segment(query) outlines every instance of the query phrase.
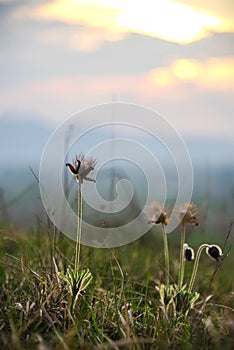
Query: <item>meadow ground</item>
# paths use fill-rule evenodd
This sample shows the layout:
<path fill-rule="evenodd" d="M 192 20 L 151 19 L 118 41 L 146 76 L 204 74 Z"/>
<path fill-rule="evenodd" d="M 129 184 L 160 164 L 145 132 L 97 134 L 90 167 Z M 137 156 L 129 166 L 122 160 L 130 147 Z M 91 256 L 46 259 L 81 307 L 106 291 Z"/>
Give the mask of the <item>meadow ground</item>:
<path fill-rule="evenodd" d="M 165 280 L 163 244 L 159 226 L 155 226 L 141 239 L 129 245 L 113 249 L 96 249 L 82 246 L 80 259 L 82 267 L 88 267 L 93 277 L 89 285 L 83 291 L 81 286 L 77 286 L 78 294 L 74 309 L 71 310 L 72 293 L 59 272 L 66 273 L 69 265 L 74 265 L 74 242 L 57 233 L 55 242 L 53 238 L 55 228 L 51 227 L 44 228 L 39 224 L 32 229 L 25 231 L 15 230 L 6 227 L 1 229 L 0 248 L 0 277 L 1 281 L 0 300 L 0 342 L 2 349 L 36 349 L 40 350 L 55 349 L 230 349 L 234 348 L 234 300 L 233 277 L 234 255 L 232 251 L 221 263 L 210 260 L 206 255 L 202 254 L 193 290 L 190 294 L 184 289 L 178 290 L 177 284 L 180 246 L 179 232 L 171 233 L 168 237 L 170 256 L 170 286 L 165 288 Z M 204 240 L 208 243 L 223 244 L 225 236 L 214 238 L 211 232 L 203 232 L 196 227 L 186 240 L 196 249 Z M 194 262 L 185 264 L 185 282 L 189 283 Z M 212 280 L 212 275 L 219 264 L 219 269 Z"/>

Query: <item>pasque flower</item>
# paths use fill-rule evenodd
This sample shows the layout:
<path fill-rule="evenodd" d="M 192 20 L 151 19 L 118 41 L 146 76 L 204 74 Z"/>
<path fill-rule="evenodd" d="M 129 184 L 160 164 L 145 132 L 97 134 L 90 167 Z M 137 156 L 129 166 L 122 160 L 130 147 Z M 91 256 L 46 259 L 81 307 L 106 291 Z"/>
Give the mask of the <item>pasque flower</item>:
<path fill-rule="evenodd" d="M 187 224 L 198 225 L 197 214 L 197 206 L 193 203 L 186 203 L 179 211 L 179 215 L 181 223 L 181 235 L 180 254 L 180 258 L 178 282 L 179 287 L 181 288 L 183 284 L 184 274 L 185 265 L 184 252 L 184 247 L 186 235 L 185 229 Z"/>
<path fill-rule="evenodd" d="M 159 203 L 155 202 L 153 202 L 152 204 L 148 206 L 147 211 L 148 223 L 160 224 L 167 225 L 169 220 L 168 210 L 160 205 Z"/>
<path fill-rule="evenodd" d="M 193 259 L 194 261 L 194 249 L 190 247 L 189 247 L 187 243 L 185 243 L 184 246 L 184 260 L 188 262 L 192 261 Z"/>
<path fill-rule="evenodd" d="M 187 224 L 193 224 L 197 226 L 198 226 L 199 223 L 197 217 L 197 211 L 198 213 L 197 207 L 194 203 L 190 203 L 181 208 L 179 212 L 182 223 Z"/>
<path fill-rule="evenodd" d="M 76 155 L 76 157 L 72 164 L 70 163 L 66 163 L 66 165 L 74 177 L 78 182 L 83 183 L 84 180 L 94 182 L 96 182 L 96 180 L 88 176 L 88 175 L 92 174 L 93 171 L 97 162 L 96 159 L 92 158 L 86 159 L 83 154 L 79 154 L 81 155 Z"/>
<path fill-rule="evenodd" d="M 206 254 L 212 259 L 218 261 L 223 257 L 223 253 L 221 249 L 218 245 L 211 245 L 206 248 Z"/>
<path fill-rule="evenodd" d="M 204 249 L 206 249 L 206 254 L 212 259 L 218 261 L 223 257 L 223 253 L 221 249 L 218 245 L 202 244 L 198 249 L 196 256 L 193 270 L 190 281 L 189 287 L 188 289 L 191 293 L 194 283 L 198 268 L 198 266 L 201 254 Z"/>
<path fill-rule="evenodd" d="M 86 159 L 83 154 L 79 154 L 81 155 L 76 155 L 75 159 L 72 164 L 67 162 L 66 165 L 78 183 L 77 210 L 77 230 L 75 250 L 75 255 L 74 268 L 70 267 L 67 270 L 67 275 L 61 274 L 61 276 L 68 285 L 70 292 L 72 296 L 70 309 L 73 316 L 74 311 L 77 300 L 81 292 L 85 290 L 91 281 L 92 275 L 88 269 L 81 269 L 79 265 L 80 261 L 80 251 L 82 231 L 82 185 L 85 179 L 87 181 L 97 182 L 94 178 L 88 177 L 93 171 L 96 164 L 96 159 L 92 158 Z"/>
<path fill-rule="evenodd" d="M 159 203 L 155 202 L 153 202 L 147 209 L 148 223 L 161 224 L 164 246 L 164 255 L 165 263 L 166 281 L 166 285 L 169 285 L 169 255 L 168 246 L 167 235 L 165 227 L 168 223 L 169 219 L 168 212 L 168 210 L 160 205 Z"/>

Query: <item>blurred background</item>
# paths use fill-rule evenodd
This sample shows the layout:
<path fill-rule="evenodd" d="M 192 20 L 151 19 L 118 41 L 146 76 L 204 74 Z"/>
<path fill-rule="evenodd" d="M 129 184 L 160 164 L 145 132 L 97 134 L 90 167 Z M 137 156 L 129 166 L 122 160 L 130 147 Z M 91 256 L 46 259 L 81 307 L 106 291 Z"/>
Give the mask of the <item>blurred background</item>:
<path fill-rule="evenodd" d="M 221 1 L 191 0 L 185 1 L 147 0 L 136 3 L 130 0 L 80 0 L 22 1 L 0 0 L 0 207 L 0 222 L 20 226 L 30 226 L 35 222 L 42 211 L 37 181 L 29 167 L 38 175 L 41 154 L 50 135 L 61 122 L 78 111 L 94 105 L 114 101 L 131 102 L 154 109 L 166 117 L 182 136 L 190 153 L 194 169 L 194 190 L 193 199 L 199 206 L 204 227 L 224 234 L 234 214 L 234 98 L 234 4 L 232 0 Z"/>

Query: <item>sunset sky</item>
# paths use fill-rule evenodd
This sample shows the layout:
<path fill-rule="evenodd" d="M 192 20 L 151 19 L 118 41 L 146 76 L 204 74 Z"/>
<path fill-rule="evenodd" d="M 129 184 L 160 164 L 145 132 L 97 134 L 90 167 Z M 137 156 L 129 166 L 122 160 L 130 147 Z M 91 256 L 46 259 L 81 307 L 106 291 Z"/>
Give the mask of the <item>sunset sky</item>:
<path fill-rule="evenodd" d="M 113 100 L 131 102 L 155 109 L 168 118 L 183 136 L 197 136 L 233 140 L 234 124 L 233 110 L 234 104 L 234 0 L 190 0 L 186 1 L 152 0 L 137 1 L 125 0 L 92 0 L 14 1 L 0 0 L 0 28 L 1 32 L 0 49 L 0 120 L 10 115 L 14 119 L 38 119 L 53 126 L 57 125 L 66 118 L 81 109 Z"/>

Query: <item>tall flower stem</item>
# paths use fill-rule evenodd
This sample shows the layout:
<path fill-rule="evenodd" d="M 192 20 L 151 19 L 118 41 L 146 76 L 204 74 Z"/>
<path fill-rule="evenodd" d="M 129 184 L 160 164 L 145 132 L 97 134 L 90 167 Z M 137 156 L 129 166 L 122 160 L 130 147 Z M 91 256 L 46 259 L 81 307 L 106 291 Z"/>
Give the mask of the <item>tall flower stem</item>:
<path fill-rule="evenodd" d="M 192 273 L 188 289 L 189 294 L 192 291 L 193 287 L 197 272 L 200 258 L 203 248 L 204 249 L 210 246 L 207 244 L 202 244 L 199 248 L 197 252 Z"/>
<path fill-rule="evenodd" d="M 185 224 L 186 223 L 182 222 L 181 235 L 180 256 L 179 272 L 178 275 L 178 282 L 179 288 L 181 288 L 183 284 L 184 274 L 185 263 L 184 258 L 184 252 L 185 234 Z"/>
<path fill-rule="evenodd" d="M 75 259 L 75 272 L 77 276 L 78 274 L 79 265 L 80 259 L 80 255 L 81 239 L 81 235 L 82 229 L 81 231 L 82 225 L 82 185 L 81 181 L 79 181 L 78 188 L 78 193 L 77 212 L 77 233 L 76 240 Z"/>
<path fill-rule="evenodd" d="M 166 284 L 168 287 L 169 283 L 169 255 L 168 244 L 167 235 L 165 227 L 165 224 L 162 223 L 162 231 L 164 246 L 164 255 L 165 263 L 166 279 Z"/>

